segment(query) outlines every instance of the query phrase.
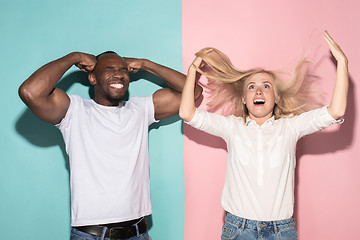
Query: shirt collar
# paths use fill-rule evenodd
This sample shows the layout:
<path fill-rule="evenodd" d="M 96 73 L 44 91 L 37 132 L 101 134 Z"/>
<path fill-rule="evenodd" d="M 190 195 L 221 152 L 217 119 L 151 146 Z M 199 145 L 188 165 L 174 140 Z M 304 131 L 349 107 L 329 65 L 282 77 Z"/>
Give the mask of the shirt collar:
<path fill-rule="evenodd" d="M 253 120 L 248 116 L 247 115 L 245 126 L 250 126 L 248 125 L 253 124 L 258 125 L 255 120 Z M 275 118 L 273 115 L 272 117 L 266 120 L 263 125 L 265 124 L 266 125 L 274 125 L 275 123 Z"/>

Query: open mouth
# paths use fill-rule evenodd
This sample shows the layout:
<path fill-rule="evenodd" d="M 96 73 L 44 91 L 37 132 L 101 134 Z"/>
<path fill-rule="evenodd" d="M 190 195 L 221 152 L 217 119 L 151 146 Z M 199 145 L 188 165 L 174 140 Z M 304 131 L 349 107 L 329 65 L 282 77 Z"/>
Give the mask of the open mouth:
<path fill-rule="evenodd" d="M 265 100 L 261 99 L 257 99 L 253 101 L 254 105 L 260 106 L 265 104 Z"/>
<path fill-rule="evenodd" d="M 111 83 L 109 86 L 116 89 L 122 89 L 124 86 L 124 84 L 120 83 Z"/>

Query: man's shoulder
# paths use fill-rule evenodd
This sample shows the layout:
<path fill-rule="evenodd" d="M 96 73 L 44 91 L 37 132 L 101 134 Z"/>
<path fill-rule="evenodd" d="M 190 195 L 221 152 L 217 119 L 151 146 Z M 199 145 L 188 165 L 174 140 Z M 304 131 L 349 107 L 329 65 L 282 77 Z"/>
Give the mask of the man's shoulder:
<path fill-rule="evenodd" d="M 136 96 L 132 97 L 127 101 L 123 103 L 124 109 L 136 111 L 136 112 L 149 113 L 152 115 L 153 115 L 154 109 L 153 100 L 152 102 L 152 97 L 151 95 L 149 96 Z"/>
<path fill-rule="evenodd" d="M 73 94 L 69 95 L 68 95 L 71 100 L 76 101 L 83 101 L 88 100 L 84 98 L 79 95 Z"/>
<path fill-rule="evenodd" d="M 82 105 L 83 104 L 88 105 L 92 105 L 96 102 L 91 99 L 84 98 L 79 95 L 72 94 L 74 95 L 69 95 L 70 101 L 72 105 L 80 105 L 78 104 Z"/>
<path fill-rule="evenodd" d="M 128 101 L 124 102 L 126 103 L 135 104 L 142 104 L 152 101 L 152 96 L 132 96 L 134 97 L 130 97 Z"/>

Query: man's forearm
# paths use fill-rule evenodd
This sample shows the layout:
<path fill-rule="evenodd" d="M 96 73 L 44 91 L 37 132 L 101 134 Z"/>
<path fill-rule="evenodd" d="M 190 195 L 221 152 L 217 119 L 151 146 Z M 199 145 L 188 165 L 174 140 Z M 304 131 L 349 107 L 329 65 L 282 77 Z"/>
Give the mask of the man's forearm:
<path fill-rule="evenodd" d="M 143 69 L 163 79 L 167 84 L 170 88 L 177 92 L 181 93 L 184 87 L 186 80 L 186 75 L 173 69 L 169 68 L 153 62 L 149 60 L 144 60 Z M 202 92 L 202 87 L 197 84 L 195 84 L 195 99 L 199 98 Z"/>
<path fill-rule="evenodd" d="M 143 69 L 159 77 L 165 81 L 169 87 L 175 91 L 180 92 L 182 92 L 183 87 L 185 83 L 186 77 L 185 75 L 175 70 L 161 65 L 153 62 L 149 60 L 144 60 Z"/>
<path fill-rule="evenodd" d="M 43 66 L 32 74 L 24 83 L 20 86 L 19 93 L 23 100 L 26 101 L 28 97 L 35 98 L 45 98 L 50 95 L 54 88 L 56 84 L 67 70 L 74 64 L 78 61 L 77 53 L 71 53 L 61 58 L 56 60 L 55 60 Z"/>

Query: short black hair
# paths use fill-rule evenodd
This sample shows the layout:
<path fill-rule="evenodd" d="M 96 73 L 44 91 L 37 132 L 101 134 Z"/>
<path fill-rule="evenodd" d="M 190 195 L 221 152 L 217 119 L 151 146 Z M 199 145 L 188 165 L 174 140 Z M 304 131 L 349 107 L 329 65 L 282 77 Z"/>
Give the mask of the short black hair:
<path fill-rule="evenodd" d="M 106 51 L 102 53 L 101 53 L 96 56 L 96 60 L 97 59 L 101 56 L 107 54 L 114 54 L 118 55 L 116 52 L 112 51 Z"/>

